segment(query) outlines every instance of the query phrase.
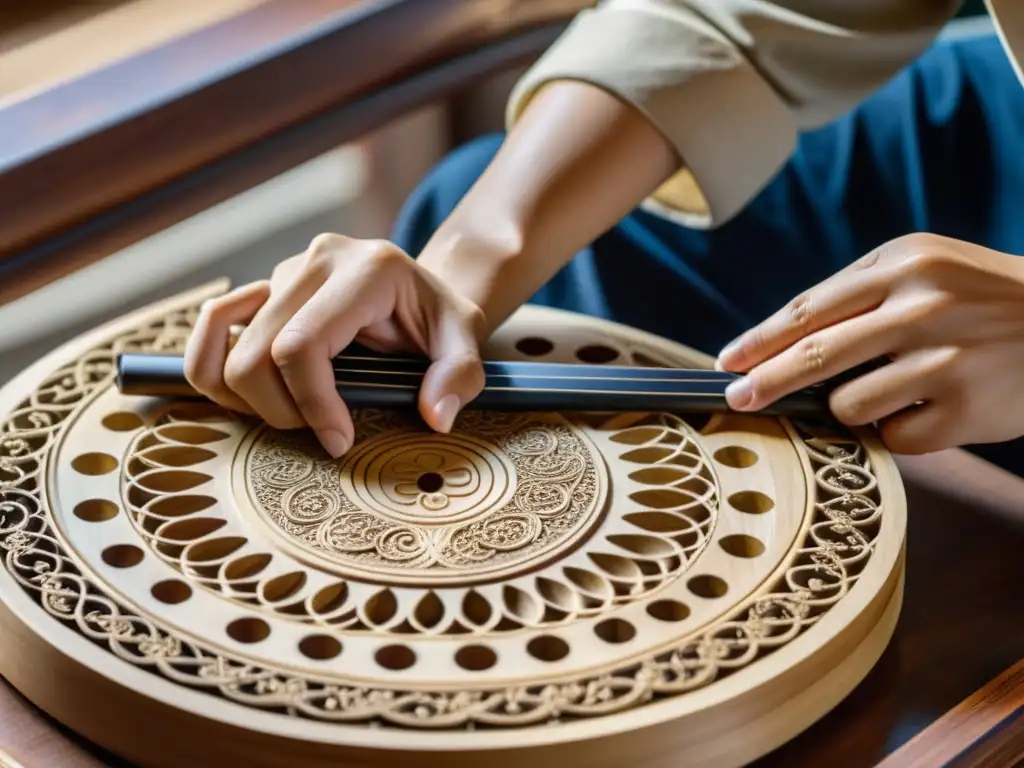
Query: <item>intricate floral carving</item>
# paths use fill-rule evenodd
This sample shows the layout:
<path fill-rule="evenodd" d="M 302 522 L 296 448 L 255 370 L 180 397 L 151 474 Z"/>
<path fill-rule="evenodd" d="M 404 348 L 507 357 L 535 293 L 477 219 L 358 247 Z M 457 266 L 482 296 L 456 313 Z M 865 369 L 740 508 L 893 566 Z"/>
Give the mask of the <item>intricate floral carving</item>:
<path fill-rule="evenodd" d="M 798 439 L 815 472 L 814 517 L 793 561 L 781 578 L 719 622 L 651 657 L 610 670 L 553 683 L 507 687 L 467 686 L 458 691 L 436 691 L 408 685 L 349 685 L 262 664 L 198 643 L 129 606 L 109 584 L 90 579 L 54 532 L 54 518 L 43 491 L 52 449 L 76 413 L 111 383 L 113 357 L 122 350 L 180 350 L 195 316 L 194 306 L 96 348 L 46 378 L 0 424 L 0 545 L 4 568 L 46 614 L 103 647 L 125 663 L 143 667 L 171 682 L 285 717 L 418 728 L 514 727 L 574 717 L 597 717 L 704 687 L 750 664 L 802 634 L 850 591 L 874 550 L 883 513 L 878 483 L 862 446 L 855 440 L 800 433 Z M 329 485 L 319 462 L 310 469 L 301 457 L 268 448 L 263 465 L 265 486 L 293 494 L 283 519 L 297 530 L 324 530 L 325 546 L 350 552 L 372 540 L 374 558 L 401 557 L 428 547 L 410 526 L 405 529 L 374 514 L 349 510 L 343 525 L 337 524 L 346 499 L 322 494 Z M 506 547 L 537 538 L 545 525 L 567 513 L 586 490 L 585 476 L 550 494 L 539 485 L 529 491 L 528 512 L 515 501 L 490 517 L 466 523 L 481 527 L 473 541 L 500 556 Z M 216 434 L 187 441 L 185 432 L 203 425 L 182 421 L 172 407 L 139 444 L 132 476 L 135 489 L 146 487 L 143 481 L 183 470 L 170 464 L 160 445 L 214 445 Z M 520 473 L 528 465 L 557 483 L 580 476 L 572 456 L 559 458 L 549 450 L 551 435 L 543 430 L 510 429 L 517 436 L 503 445 Z M 705 498 L 693 478 L 705 477 L 700 470 L 680 478 L 676 491 L 689 498 Z M 137 497 L 135 507 L 159 516 L 159 487 Z M 484 555 L 474 545 L 458 548 L 459 563 Z M 371 413 L 366 423 L 386 427 L 390 417 Z M 692 436 L 668 422 L 661 435 Z M 173 537 L 161 539 L 165 556 L 173 560 Z M 644 438 L 635 450 L 661 446 Z"/>
<path fill-rule="evenodd" d="M 249 488 L 255 504 L 279 530 L 335 559 L 346 574 L 366 574 L 379 568 L 399 566 L 429 573 L 428 578 L 444 575 L 470 576 L 479 566 L 528 565 L 535 552 L 551 547 L 599 513 L 598 458 L 568 422 L 538 422 L 526 416 L 494 422 L 479 419 L 461 425 L 458 435 L 438 436 L 426 431 L 415 419 L 404 415 L 356 412 L 360 441 L 355 452 L 340 467 L 326 455 L 313 459 L 308 471 L 294 474 L 302 485 L 266 482 L 269 471 L 278 479 L 281 466 L 296 467 L 319 452 L 310 439 L 265 432 L 256 438 L 248 459 Z"/>

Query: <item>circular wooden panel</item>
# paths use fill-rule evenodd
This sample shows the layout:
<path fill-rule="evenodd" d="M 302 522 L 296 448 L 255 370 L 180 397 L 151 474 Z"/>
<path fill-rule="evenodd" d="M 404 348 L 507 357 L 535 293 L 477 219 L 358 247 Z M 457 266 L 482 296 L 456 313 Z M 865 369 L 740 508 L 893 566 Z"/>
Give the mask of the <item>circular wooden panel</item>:
<path fill-rule="evenodd" d="M 673 414 L 463 414 L 450 435 L 433 434 L 410 412 L 356 411 L 357 443 L 345 458 L 332 461 L 306 432 L 282 433 L 206 404 L 123 397 L 112 385 L 112 363 L 118 351 L 181 351 L 200 301 L 219 288 L 212 286 L 127 317 L 53 353 L 0 391 L 4 427 L 0 445 L 0 599 L 0 674 L 71 728 L 145 765 L 339 765 L 394 761 L 425 765 L 520 764 L 535 760 L 582 765 L 741 765 L 792 737 L 836 704 L 868 671 L 889 639 L 901 601 L 905 504 L 894 464 L 870 434 L 828 434 L 783 420 L 735 415 L 696 420 Z M 528 306 L 498 331 L 487 352 L 490 358 L 705 367 L 709 359 L 674 343 L 591 318 Z"/>

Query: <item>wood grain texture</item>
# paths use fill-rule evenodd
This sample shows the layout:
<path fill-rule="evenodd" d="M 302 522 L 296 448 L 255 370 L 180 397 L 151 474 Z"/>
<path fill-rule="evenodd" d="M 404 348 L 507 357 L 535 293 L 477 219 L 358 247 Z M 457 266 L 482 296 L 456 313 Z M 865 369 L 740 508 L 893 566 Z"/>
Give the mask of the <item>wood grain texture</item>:
<path fill-rule="evenodd" d="M 1024 744 L 1020 741 L 1024 733 L 1024 659 L 996 678 L 948 712 L 879 764 L 879 768 L 925 768 L 929 766 L 950 764 L 963 767 L 1000 764 L 993 760 L 1005 765 L 1024 757 Z"/>
<path fill-rule="evenodd" d="M 336 464 L 307 433 L 283 434 L 208 405 L 124 397 L 103 374 L 121 348 L 181 350 L 207 288 L 98 328 L 51 353 L 0 390 L 6 438 L 0 454 L 18 473 L 0 480 L 8 501 L 0 534 L 5 566 L 0 572 L 0 674 L 51 716 L 118 753 L 147 766 L 403 765 L 428 767 L 562 765 L 728 768 L 741 765 L 789 740 L 842 700 L 875 663 L 889 641 L 903 602 L 905 499 L 895 464 L 870 433 L 846 435 L 738 413 L 688 421 L 671 414 L 464 414 L 451 434 L 437 435 L 398 411 L 360 411 L 354 449 Z M 585 316 L 526 306 L 495 334 L 483 353 L 490 359 L 619 360 L 656 366 L 700 365 L 708 360 L 672 342 Z M 55 400 L 63 408 L 55 418 L 37 412 Z M 550 349 L 531 353 L 540 338 Z"/>
<path fill-rule="evenodd" d="M 437 0 L 272 0 L 0 107 L 0 211 L 0 304 L 198 212 L 413 109 L 449 94 L 489 73 L 518 64 L 542 52 L 585 1 L 573 0 L 518 2 Z"/>
<path fill-rule="evenodd" d="M 755 764 L 759 768 L 810 768 L 826 764 L 833 768 L 867 768 L 875 765 L 1024 657 L 1024 613 L 1020 609 L 1024 587 L 1024 480 L 1014 477 L 1016 492 L 1003 472 L 959 450 L 899 461 L 908 497 L 907 579 L 904 606 L 891 644 L 861 685 L 826 717 L 784 747 Z M 948 478 L 962 478 L 955 487 Z"/>
<path fill-rule="evenodd" d="M 0 105 L 22 99 L 117 61 L 122 60 L 229 17 L 264 0 L 106 0 L 84 3 L 46 1 L 0 9 Z"/>
<path fill-rule="evenodd" d="M 1006 523 L 1004 508 L 987 508 L 984 493 L 987 476 L 975 472 L 978 495 L 968 503 L 971 487 L 948 488 L 945 477 L 964 457 L 963 465 L 978 470 L 972 457 L 951 451 L 903 463 L 910 517 L 906 596 L 894 639 L 874 670 L 838 707 L 801 735 L 753 765 L 784 768 L 827 765 L 831 768 L 869 768 L 897 750 L 1008 668 L 1020 671 L 1019 659 L 1024 658 L 1024 621 L 1020 615 L 1021 581 L 1016 556 L 1024 545 L 1024 525 Z M 0 743 L 27 768 L 104 765 L 114 768 L 134 768 L 130 762 L 115 759 L 94 746 L 70 738 L 22 697 L 0 688 Z M 1019 752 L 1019 719 L 958 756 L 958 760 L 985 758 L 973 764 L 990 768 L 1010 768 Z M 950 618 L 949 606 L 956 606 L 956 617 Z M 952 602 L 944 603 L 948 589 Z M 38 754 L 24 750 L 29 744 Z"/>

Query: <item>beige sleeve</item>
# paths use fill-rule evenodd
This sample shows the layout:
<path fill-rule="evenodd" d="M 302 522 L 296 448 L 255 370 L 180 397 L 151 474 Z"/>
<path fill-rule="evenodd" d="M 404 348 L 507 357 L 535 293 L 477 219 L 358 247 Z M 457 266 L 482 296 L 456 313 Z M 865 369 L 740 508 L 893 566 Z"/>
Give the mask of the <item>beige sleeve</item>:
<path fill-rule="evenodd" d="M 798 131 L 822 125 L 850 109 L 922 53 L 960 6 L 960 0 L 700 0 L 605 0 L 579 14 L 564 34 L 515 86 L 508 105 L 507 122 L 511 128 L 537 90 L 553 80 L 572 79 L 596 85 L 638 108 L 673 143 L 683 168 L 644 203 L 691 227 L 714 227 L 733 217 L 759 192 L 793 152 Z"/>

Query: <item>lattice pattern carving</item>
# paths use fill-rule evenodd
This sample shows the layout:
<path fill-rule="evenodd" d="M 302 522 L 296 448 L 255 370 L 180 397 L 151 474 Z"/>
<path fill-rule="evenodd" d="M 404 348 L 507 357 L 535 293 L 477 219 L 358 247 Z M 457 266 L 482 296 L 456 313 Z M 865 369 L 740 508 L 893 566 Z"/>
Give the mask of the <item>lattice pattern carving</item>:
<path fill-rule="evenodd" d="M 213 693 L 248 706 L 316 720 L 423 728 L 512 727 L 571 718 L 601 716 L 704 687 L 792 641 L 843 599 L 872 555 L 883 510 L 877 482 L 867 456 L 857 441 L 802 433 L 795 437 L 814 469 L 813 519 L 783 574 L 717 622 L 644 659 L 575 679 L 500 687 L 481 685 L 445 692 L 407 685 L 349 685 L 325 675 L 277 669 L 193 640 L 130 607 L 109 585 L 90 578 L 56 535 L 42 488 L 52 448 L 76 412 L 111 383 L 113 357 L 119 349 L 180 349 L 196 313 L 194 307 L 114 340 L 47 377 L 0 426 L 0 544 L 5 568 L 44 611 L 122 659 L 182 685 Z M 466 631 L 495 631 L 500 620 L 514 617 L 520 626 L 581 617 L 658 585 L 700 547 L 713 515 L 691 513 L 714 508 L 714 479 L 690 431 L 669 417 L 659 417 L 618 432 L 614 440 L 625 448 L 621 458 L 639 465 L 633 476 L 645 488 L 637 492 L 636 534 L 595 570 L 537 584 L 534 594 L 505 592 L 504 613 L 483 610 L 478 589 L 465 589 L 461 615 L 450 618 Z M 201 473 L 234 421 L 177 419 L 172 409 L 134 445 L 125 472 L 127 501 L 140 532 L 159 555 L 193 579 L 230 596 L 343 626 L 349 609 L 367 627 L 367 601 L 351 605 L 345 580 L 338 580 L 333 602 L 309 595 L 296 602 L 300 590 L 277 585 L 283 598 L 268 597 L 269 585 L 259 583 L 260 558 L 268 553 L 250 552 L 235 560 L 210 523 L 191 522 L 216 519 L 186 473 Z M 327 520 L 337 512 L 317 501 L 305 505 L 292 497 L 292 516 Z M 303 475 L 304 467 L 286 462 L 271 473 L 280 483 Z M 404 618 L 415 631 L 431 629 L 420 617 L 433 614 L 425 607 Z M 522 446 L 543 453 L 549 437 L 535 435 Z M 552 510 L 563 509 L 566 501 L 559 491 L 550 500 Z M 576 603 L 564 603 L 557 583 L 568 589 Z M 585 484 L 570 485 L 572 499 Z"/>

